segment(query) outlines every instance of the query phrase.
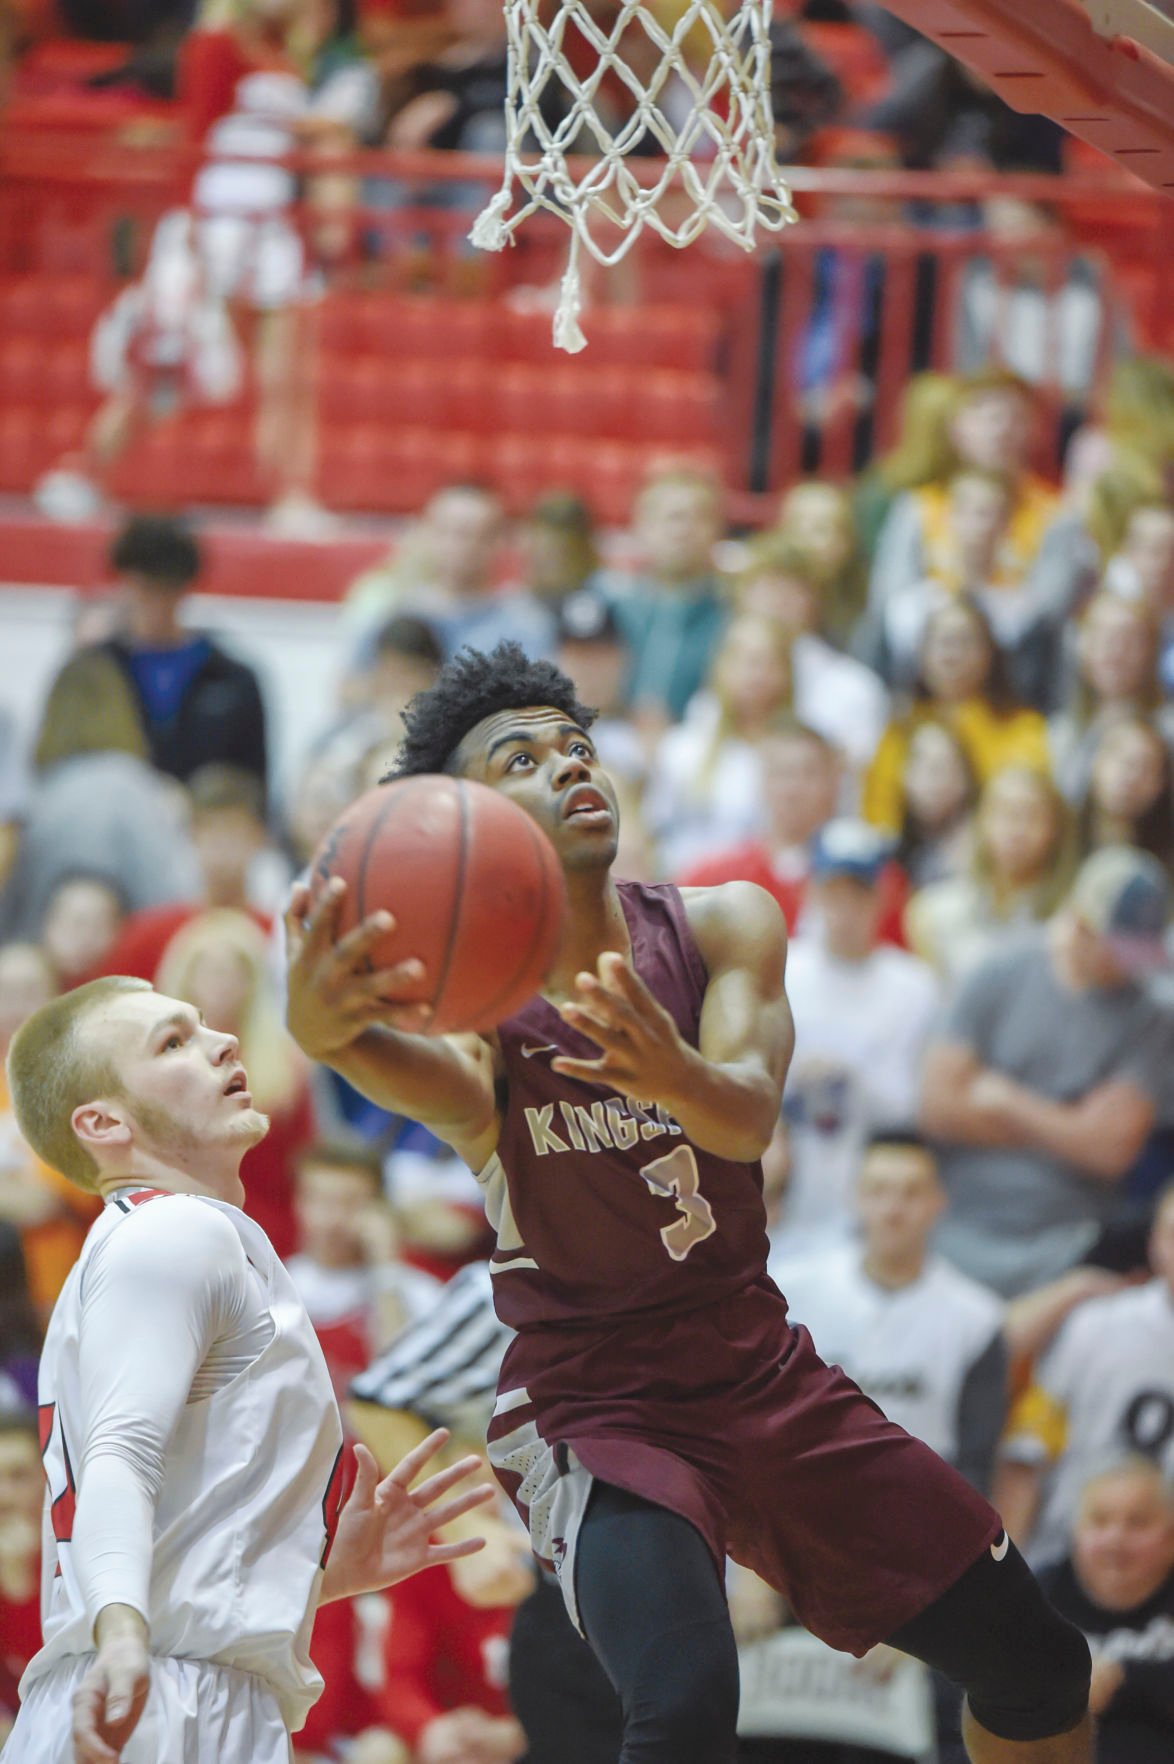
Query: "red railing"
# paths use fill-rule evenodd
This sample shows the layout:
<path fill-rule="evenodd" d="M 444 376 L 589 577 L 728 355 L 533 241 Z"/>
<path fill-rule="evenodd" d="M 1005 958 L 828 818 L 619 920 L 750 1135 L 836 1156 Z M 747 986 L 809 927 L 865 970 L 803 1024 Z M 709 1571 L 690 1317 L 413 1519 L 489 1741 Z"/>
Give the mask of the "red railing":
<path fill-rule="evenodd" d="M 344 454 L 377 448 L 370 474 L 378 505 L 393 510 L 426 485 L 429 467 L 403 477 L 392 468 L 431 427 L 451 443 L 434 449 L 436 471 L 458 464 L 499 474 L 513 502 L 590 465 L 603 518 L 619 520 L 641 457 L 678 441 L 719 461 L 731 490 L 747 512 L 806 470 L 841 478 L 893 439 L 902 387 L 914 370 L 956 368 L 961 314 L 976 274 L 982 274 L 992 357 L 1005 356 L 1019 288 L 1032 283 L 1040 319 L 1038 362 L 1028 364 L 1051 413 L 1045 463 L 1053 465 L 1072 389 L 1062 385 L 1063 293 L 1076 279 L 1092 290 L 1096 310 L 1087 398 L 1093 396 L 1116 346 L 1169 347 L 1174 332 L 1164 279 L 1174 237 L 1174 207 L 1118 172 L 1061 179 L 795 169 L 792 181 L 803 222 L 747 257 L 712 233 L 682 253 L 647 238 L 620 271 L 589 280 L 588 351 L 573 359 L 549 351 L 547 317 L 515 311 L 517 288 L 553 283 L 566 248 L 566 230 L 556 217 L 534 217 L 517 246 L 497 256 L 474 252 L 464 240 L 479 198 L 500 183 L 500 163 L 473 156 L 367 153 L 289 161 L 303 177 L 293 216 L 311 242 L 323 219 L 323 191 L 345 189 L 343 233 L 353 248 L 336 252 L 314 320 L 319 341 L 319 399 L 327 431 Z M 54 275 L 99 300 L 140 269 L 158 216 L 187 199 L 199 159 L 189 148 L 31 135 L 0 138 L 0 275 L 17 309 Z M 362 328 L 381 301 L 400 301 L 399 317 L 416 324 L 423 304 L 444 303 L 445 321 L 404 382 L 426 391 L 429 360 L 457 392 L 423 397 L 418 409 L 378 397 L 352 421 L 328 378 L 355 351 L 374 359 L 384 345 Z M 977 205 L 994 194 L 1046 205 L 1053 224 L 1036 236 L 1003 243 L 976 225 Z M 679 356 L 656 354 L 672 312 L 693 314 L 693 342 Z M 381 206 L 376 182 L 396 182 L 402 206 Z M 435 200 L 442 186 L 459 193 L 456 206 Z"/>

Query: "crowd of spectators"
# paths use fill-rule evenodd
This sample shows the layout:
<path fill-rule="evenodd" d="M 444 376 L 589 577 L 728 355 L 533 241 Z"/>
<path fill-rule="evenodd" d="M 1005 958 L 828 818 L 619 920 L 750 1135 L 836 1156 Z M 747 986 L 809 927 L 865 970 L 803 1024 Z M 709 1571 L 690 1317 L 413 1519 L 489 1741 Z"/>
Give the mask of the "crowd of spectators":
<path fill-rule="evenodd" d="M 340 1393 L 365 1374 L 370 1439 L 454 1413 L 409 1393 L 431 1354 L 428 1320 L 457 1303 L 489 1382 L 502 1343 L 488 1314 L 487 1227 L 472 1173 L 415 1123 L 391 1118 L 301 1055 L 282 1025 L 280 912 L 287 889 L 340 809 L 386 770 L 404 704 L 461 645 L 512 641 L 561 663 L 600 710 L 598 741 L 624 807 L 620 874 L 693 886 L 749 878 L 775 894 L 788 922 L 796 1049 L 766 1170 L 775 1274 L 820 1348 L 1001 1503 L 1011 1531 L 1094 1642 L 1104 1760 L 1143 1764 L 1174 1744 L 1174 1036 L 1170 640 L 1174 616 L 1174 370 L 1154 359 L 1126 363 L 1058 488 L 1032 475 L 1034 391 L 1004 369 L 909 388 L 902 443 L 849 487 L 804 481 L 783 499 L 772 531 L 732 534 L 718 483 L 687 467 L 660 467 L 634 489 L 631 530 L 606 542 L 573 492 L 541 500 L 516 527 L 483 484 L 447 485 L 339 608 L 337 703 L 305 707 L 317 729 L 293 784 L 275 789 L 257 675 L 201 625 L 199 543 L 182 521 L 139 515 L 112 543 L 109 590 L 86 605 L 28 741 L 1 719 L 5 870 L 0 898 L 0 1051 L 39 1001 L 101 972 L 139 973 L 234 1031 L 272 1133 L 245 1161 L 248 1201 L 303 1290 Z M 512 1612 L 522 1599 L 544 1600 L 504 1518 L 489 1562 L 323 1615 L 315 1643 L 331 1688 L 298 1745 L 300 1758 L 419 1764 L 521 1759 L 528 1740 L 505 1698 L 508 1670 L 520 1713 L 541 1675 L 508 1662 Z M 0 1314 L 0 1708 L 35 1637 L 33 1497 L 24 1486 L 38 1333 L 96 1208 L 23 1147 L 0 1089 L 0 1230 L 7 1277 Z M 787 1617 L 739 1574 L 731 1588 L 747 1647 Z M 603 1735 L 615 1713 L 564 1635 L 579 1698 L 598 1696 Z M 406 1384 L 383 1365 L 404 1331 L 416 1332 Z M 518 1624 L 531 1652 L 559 1630 L 551 1613 Z M 952 1757 L 950 1698 L 939 1690 L 942 1759 Z M 532 1764 L 559 1755 L 529 1730 Z"/>

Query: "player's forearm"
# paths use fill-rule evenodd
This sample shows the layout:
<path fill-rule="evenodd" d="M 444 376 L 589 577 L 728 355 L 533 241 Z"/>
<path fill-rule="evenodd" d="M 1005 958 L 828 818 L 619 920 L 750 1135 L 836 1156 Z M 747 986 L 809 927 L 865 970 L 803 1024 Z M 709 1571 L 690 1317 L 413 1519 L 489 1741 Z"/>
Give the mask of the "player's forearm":
<path fill-rule="evenodd" d="M 925 1136 L 944 1143 L 994 1148 L 1002 1148 L 1022 1143 L 1020 1136 L 1013 1132 L 1007 1123 L 971 1102 L 968 1085 L 955 1087 L 926 1080 L 922 1091 L 919 1110 L 919 1125 Z"/>
<path fill-rule="evenodd" d="M 710 1062 L 694 1050 L 686 1048 L 679 1081 L 671 1093 L 651 1099 L 661 1104 L 676 1120 L 690 1140 L 701 1150 L 737 1162 L 756 1162 L 770 1146 L 779 1119 L 780 1091 L 777 1081 L 754 1060 L 723 1064 Z"/>
<path fill-rule="evenodd" d="M 98 1623 L 107 1612 L 128 1611 L 138 1617 L 145 1629 L 148 1621 L 155 1503 L 150 1492 L 129 1464 L 118 1457 L 101 1455 L 88 1459 L 81 1475 L 72 1539 L 73 1562 L 88 1617 L 99 1642 Z"/>
<path fill-rule="evenodd" d="M 376 1027 L 328 1058 L 330 1066 L 365 1096 L 388 1111 L 420 1121 L 445 1139 L 473 1140 L 491 1129 L 494 1117 L 494 1101 L 484 1078 L 472 1062 L 442 1038 L 429 1038 Z"/>
<path fill-rule="evenodd" d="M 1119 1288 L 1124 1279 L 1102 1270 L 1080 1267 L 1041 1288 L 1012 1300 L 1007 1306 L 1004 1329 L 1013 1361 L 1034 1361 L 1055 1336 L 1061 1324 L 1074 1309 L 1091 1297 L 1102 1296 Z"/>

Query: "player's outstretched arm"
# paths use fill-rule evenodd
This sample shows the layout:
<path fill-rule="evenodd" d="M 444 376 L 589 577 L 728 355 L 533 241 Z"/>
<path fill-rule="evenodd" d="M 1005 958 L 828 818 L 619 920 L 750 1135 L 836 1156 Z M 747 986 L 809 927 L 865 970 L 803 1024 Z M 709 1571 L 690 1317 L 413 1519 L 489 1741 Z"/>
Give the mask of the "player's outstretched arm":
<path fill-rule="evenodd" d="M 709 974 L 695 1050 L 683 1039 L 671 1018 L 618 953 L 601 956 L 597 973 L 577 976 L 577 998 L 561 1012 L 569 1023 L 597 1042 L 603 1052 L 598 1060 L 555 1059 L 551 1068 L 563 1074 L 605 1084 L 639 1100 L 656 1102 L 670 1112 L 696 1146 L 719 1156 L 748 1163 L 762 1156 L 771 1141 L 778 1119 L 783 1085 L 794 1044 L 793 1022 L 785 992 L 786 927 L 778 906 L 765 891 L 750 883 L 731 883 L 718 888 L 683 891 L 689 921 Z"/>
<path fill-rule="evenodd" d="M 496 1496 L 491 1485 L 482 1482 L 442 1500 L 484 1466 L 477 1456 L 464 1457 L 413 1488 L 416 1479 L 448 1442 L 448 1431 L 439 1428 L 409 1452 L 381 1482 L 375 1456 L 362 1444 L 355 1445 L 356 1473 L 353 1490 L 342 1512 L 325 1570 L 319 1598 L 320 1604 L 389 1587 L 428 1567 L 457 1560 L 483 1549 L 484 1538 L 473 1537 L 447 1543 L 433 1542 L 435 1532 Z"/>
<path fill-rule="evenodd" d="M 72 1705 L 76 1764 L 114 1764 L 142 1714 L 148 1691 L 149 1607 L 155 1507 L 165 1474 L 167 1446 L 187 1402 L 194 1374 L 230 1315 L 235 1315 L 248 1289 L 248 1268 L 238 1236 L 223 1216 L 181 1195 L 141 1208 L 92 1256 L 83 1293 L 79 1347 L 80 1435 L 69 1445 L 77 1468 L 76 1508 L 70 1544 L 74 1574 L 93 1628 L 97 1656 L 80 1683 Z"/>
<path fill-rule="evenodd" d="M 425 969 L 417 960 L 372 971 L 369 953 L 394 926 L 390 913 L 378 912 L 340 939 L 337 928 L 346 884 L 335 877 L 315 904 L 304 884 L 294 887 L 286 914 L 289 1031 L 309 1057 L 330 1066 L 378 1105 L 420 1122 L 446 1141 L 477 1170 L 495 1148 L 497 1124 L 492 1052 L 476 1035 L 428 1037 L 429 1007 L 405 1000 L 405 994 L 418 996 Z"/>

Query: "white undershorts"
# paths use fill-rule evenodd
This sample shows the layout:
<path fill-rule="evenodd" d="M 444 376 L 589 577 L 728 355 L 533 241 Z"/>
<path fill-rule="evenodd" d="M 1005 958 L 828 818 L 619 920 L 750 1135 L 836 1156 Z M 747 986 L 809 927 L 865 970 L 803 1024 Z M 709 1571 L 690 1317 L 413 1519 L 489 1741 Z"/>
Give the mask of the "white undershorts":
<path fill-rule="evenodd" d="M 157 1656 L 151 1660 L 151 1689 L 142 1717 L 121 1755 L 121 1764 L 291 1764 L 291 1742 L 272 1689 L 255 1675 L 200 1661 Z M 3 1753 L 3 1764 L 74 1764 L 71 1696 L 92 1661 L 92 1655 L 64 1660 L 30 1687 Z"/>

